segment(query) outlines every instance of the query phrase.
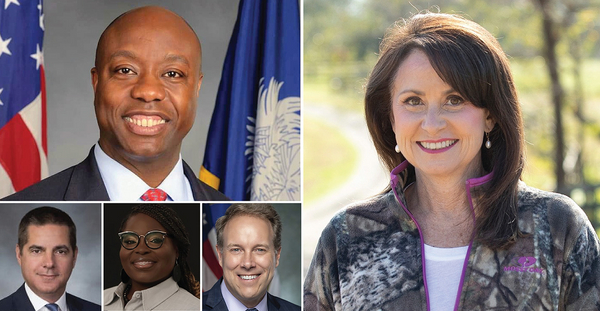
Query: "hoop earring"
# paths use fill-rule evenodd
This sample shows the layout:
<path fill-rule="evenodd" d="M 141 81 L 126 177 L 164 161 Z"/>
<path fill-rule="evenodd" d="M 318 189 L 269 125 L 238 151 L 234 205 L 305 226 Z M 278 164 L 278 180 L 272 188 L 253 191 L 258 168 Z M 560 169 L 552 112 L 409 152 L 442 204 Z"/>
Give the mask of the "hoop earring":
<path fill-rule="evenodd" d="M 120 273 L 120 278 L 121 282 L 125 284 L 129 283 L 130 279 L 130 278 L 127 274 L 123 268 Z"/>
<path fill-rule="evenodd" d="M 176 262 L 172 272 L 172 277 L 176 283 L 178 283 L 182 276 L 182 272 L 180 267 L 178 264 L 178 262 L 176 258 Z"/>
<path fill-rule="evenodd" d="M 398 145 L 397 146 L 396 144 L 394 149 L 396 153 L 400 153 L 400 149 Z"/>
<path fill-rule="evenodd" d="M 485 132 L 487 139 L 485 143 L 485 147 L 488 149 L 490 149 L 492 146 L 492 144 L 489 138 L 489 132 Z"/>

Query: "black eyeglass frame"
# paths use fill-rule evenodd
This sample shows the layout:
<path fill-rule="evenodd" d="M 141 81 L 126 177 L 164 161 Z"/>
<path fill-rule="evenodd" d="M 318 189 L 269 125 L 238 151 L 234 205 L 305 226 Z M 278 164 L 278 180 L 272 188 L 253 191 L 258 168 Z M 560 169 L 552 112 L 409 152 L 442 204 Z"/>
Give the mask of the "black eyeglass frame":
<path fill-rule="evenodd" d="M 151 249 L 159 249 L 164 244 L 164 240 L 165 238 L 170 236 L 169 234 L 163 231 L 159 230 L 152 230 L 145 233 L 147 234 L 142 235 L 138 235 L 136 232 L 130 231 L 119 232 L 118 234 L 122 247 L 128 250 L 132 250 L 136 248 L 137 248 L 142 237 L 147 247 Z M 159 233 L 163 235 L 163 240 L 158 247 L 152 247 L 148 244 L 148 240 L 146 238 L 149 234 L 153 234 L 151 233 Z M 131 234 L 137 237 L 137 242 L 134 246 L 130 248 L 126 246 L 123 242 L 123 236 L 126 234 Z"/>

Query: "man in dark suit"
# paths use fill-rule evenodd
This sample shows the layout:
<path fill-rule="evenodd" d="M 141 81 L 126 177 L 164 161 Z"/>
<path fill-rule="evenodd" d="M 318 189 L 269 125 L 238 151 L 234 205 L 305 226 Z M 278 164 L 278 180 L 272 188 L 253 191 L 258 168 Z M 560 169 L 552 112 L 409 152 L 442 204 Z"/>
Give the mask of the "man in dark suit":
<path fill-rule="evenodd" d="M 100 306 L 66 293 L 66 285 L 76 262 L 78 250 L 76 244 L 76 228 L 71 218 L 64 212 L 56 208 L 44 206 L 34 209 L 27 213 L 22 219 L 19 226 L 18 242 L 15 249 L 17 260 L 21 268 L 22 274 L 25 282 L 17 291 L 0 301 L 0 310 L 10 310 L 29 311 L 42 310 L 55 311 L 59 310 L 84 311 L 100 310 Z"/>
<path fill-rule="evenodd" d="M 278 265 L 281 252 L 281 222 L 279 216 L 273 207 L 267 204 L 233 204 L 227 210 L 225 215 L 218 219 L 215 225 L 217 236 L 217 244 L 216 248 L 219 262 L 223 270 L 223 278 L 216 283 L 209 291 L 203 293 L 203 310 L 232 311 L 275 311 L 300 310 L 299 306 L 272 295 L 266 292 L 274 276 L 275 269 Z"/>
<path fill-rule="evenodd" d="M 141 7 L 127 12 L 116 18 L 105 30 L 99 40 L 96 52 L 95 66 L 91 71 L 95 111 L 101 137 L 84 161 L 4 199 L 14 201 L 34 200 L 39 201 L 73 200 L 118 201 L 155 200 L 190 201 L 227 200 L 224 195 L 200 181 L 186 163 L 182 161 L 180 154 L 182 141 L 194 123 L 198 97 L 203 77 L 201 69 L 201 44 L 193 29 L 178 15 L 166 9 L 158 7 Z"/>

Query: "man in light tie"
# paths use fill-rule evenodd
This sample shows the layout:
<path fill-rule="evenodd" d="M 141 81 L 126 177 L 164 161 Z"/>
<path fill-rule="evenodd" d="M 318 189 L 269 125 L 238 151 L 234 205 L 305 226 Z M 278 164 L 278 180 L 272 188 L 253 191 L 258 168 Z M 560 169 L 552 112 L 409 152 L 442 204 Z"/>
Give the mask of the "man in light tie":
<path fill-rule="evenodd" d="M 203 310 L 224 311 L 299 311 L 300 307 L 290 302 L 270 294 L 267 290 L 273 278 L 281 253 L 281 238 L 282 226 L 279 215 L 270 204 L 233 204 L 227 210 L 224 216 L 220 217 L 215 224 L 217 239 L 217 244 L 216 248 L 219 262 L 223 270 L 223 278 L 217 282 L 209 291 L 202 293 Z"/>
<path fill-rule="evenodd" d="M 72 295 L 66 293 L 66 286 L 76 262 L 78 251 L 76 243 L 76 227 L 69 215 L 59 209 L 53 207 L 45 206 L 30 210 L 21 220 L 19 225 L 18 242 L 15 249 L 17 259 L 25 282 L 17 291 L 0 301 L 0 310 L 7 311 L 13 310 L 18 311 L 100 311 L 100 306 Z"/>

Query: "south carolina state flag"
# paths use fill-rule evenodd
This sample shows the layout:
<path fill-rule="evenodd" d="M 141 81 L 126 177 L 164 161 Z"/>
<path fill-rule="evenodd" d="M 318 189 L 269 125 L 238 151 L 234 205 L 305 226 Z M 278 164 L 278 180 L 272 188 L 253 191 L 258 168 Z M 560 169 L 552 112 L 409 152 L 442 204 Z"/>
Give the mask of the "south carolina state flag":
<path fill-rule="evenodd" d="M 237 21 L 228 47 L 214 112 L 212 117 L 200 179 L 222 192 L 233 200 L 280 201 L 300 201 L 300 35 L 299 4 L 297 0 L 240 0 Z"/>
<path fill-rule="evenodd" d="M 22 189 L 40 180 L 48 175 L 47 158 L 46 123 L 46 104 L 43 59 L 43 39 L 44 31 L 42 1 L 26 0 L 0 0 L 0 198 Z"/>

